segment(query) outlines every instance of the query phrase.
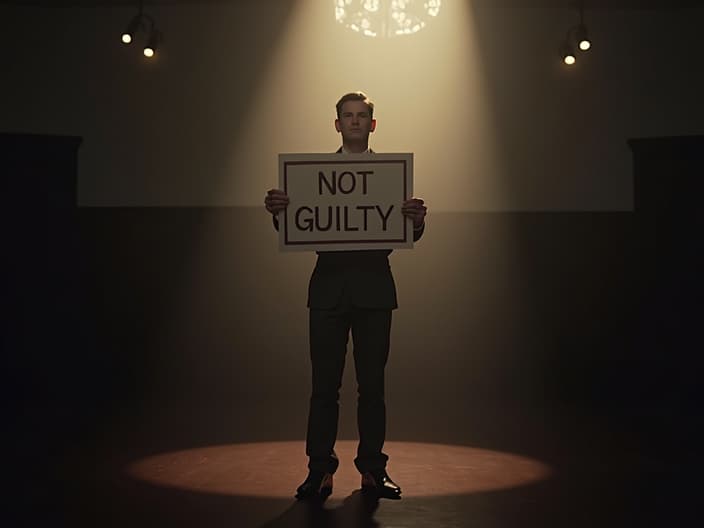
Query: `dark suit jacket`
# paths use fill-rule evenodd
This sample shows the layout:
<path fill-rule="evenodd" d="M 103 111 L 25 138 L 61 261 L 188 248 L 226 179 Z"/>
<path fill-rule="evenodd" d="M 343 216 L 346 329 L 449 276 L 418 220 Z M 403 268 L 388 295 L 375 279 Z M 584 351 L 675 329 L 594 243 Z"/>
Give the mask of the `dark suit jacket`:
<path fill-rule="evenodd" d="M 354 306 L 371 309 L 393 309 L 398 308 L 395 285 L 388 260 L 388 256 L 392 250 L 380 250 L 341 251 L 317 252 L 318 258 L 309 283 L 307 306 L 312 309 L 331 309 L 337 305 L 344 292 Z M 413 233 L 414 242 L 422 238 L 424 227 Z M 275 229 L 279 228 L 276 216 L 272 216 Z"/>

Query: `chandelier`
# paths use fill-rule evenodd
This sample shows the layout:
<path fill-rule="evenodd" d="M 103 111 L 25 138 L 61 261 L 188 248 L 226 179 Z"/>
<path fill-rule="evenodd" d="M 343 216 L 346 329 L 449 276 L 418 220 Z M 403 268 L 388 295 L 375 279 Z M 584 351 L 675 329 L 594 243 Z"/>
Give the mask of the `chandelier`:
<path fill-rule="evenodd" d="M 430 20 L 438 15 L 441 7 L 441 0 L 334 0 L 335 8 L 335 15 L 337 22 L 354 31 L 369 37 L 392 37 L 413 34 L 424 28 Z"/>

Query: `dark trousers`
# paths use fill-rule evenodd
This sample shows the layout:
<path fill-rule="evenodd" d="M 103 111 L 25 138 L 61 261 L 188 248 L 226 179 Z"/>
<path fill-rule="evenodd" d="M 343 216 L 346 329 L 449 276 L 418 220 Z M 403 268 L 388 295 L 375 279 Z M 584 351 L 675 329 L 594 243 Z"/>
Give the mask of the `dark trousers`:
<path fill-rule="evenodd" d="M 337 433 L 339 409 L 338 401 L 345 361 L 347 341 L 351 329 L 358 391 L 358 407 L 357 411 L 359 442 L 355 465 L 360 472 L 385 468 L 388 457 L 382 451 L 385 438 L 386 414 L 384 396 L 384 370 L 389 353 L 391 318 L 391 310 L 362 309 L 350 305 L 349 301 L 343 300 L 336 308 L 328 310 L 310 309 L 310 353 L 312 365 L 312 393 L 309 413 L 306 448 L 306 453 L 309 457 L 308 469 L 334 473 L 339 463 L 334 450 Z"/>

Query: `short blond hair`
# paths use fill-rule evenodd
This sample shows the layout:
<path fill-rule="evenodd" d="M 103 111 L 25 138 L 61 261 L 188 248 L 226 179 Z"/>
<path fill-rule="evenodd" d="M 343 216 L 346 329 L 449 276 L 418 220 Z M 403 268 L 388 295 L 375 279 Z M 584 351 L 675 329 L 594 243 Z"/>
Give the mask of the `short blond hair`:
<path fill-rule="evenodd" d="M 343 106 L 345 102 L 352 101 L 361 101 L 365 103 L 369 110 L 370 118 L 373 118 L 374 104 L 365 93 L 360 91 L 356 92 L 351 92 L 344 95 L 339 100 L 336 105 L 336 110 L 338 119 L 340 118 Z"/>

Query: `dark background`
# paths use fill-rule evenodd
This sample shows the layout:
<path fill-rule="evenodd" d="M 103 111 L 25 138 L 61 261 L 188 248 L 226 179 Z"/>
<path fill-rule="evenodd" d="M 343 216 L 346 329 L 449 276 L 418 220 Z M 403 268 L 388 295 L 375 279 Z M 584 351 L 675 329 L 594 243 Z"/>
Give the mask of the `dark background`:
<path fill-rule="evenodd" d="M 302 439 L 308 386 L 306 286 L 314 255 L 280 255 L 269 217 L 261 207 L 76 207 L 77 169 L 82 138 L 39 130 L 4 130 L 0 138 L 3 209 L 2 328 L 5 422 L 10 467 L 17 469 L 19 507 L 40 510 L 47 500 L 57 509 L 62 501 L 38 483 L 46 481 L 46 470 L 77 451 L 87 452 L 127 424 L 148 428 L 170 418 L 193 424 L 158 448 L 220 443 L 242 438 L 267 440 Z M 626 431 L 649 462 L 655 461 L 671 491 L 663 500 L 694 494 L 692 478 L 702 459 L 697 450 L 700 413 L 702 262 L 701 176 L 704 172 L 702 136 L 657 138 L 623 137 L 623 145 L 633 151 L 634 210 L 630 211 L 429 212 L 425 236 L 413 251 L 395 251 L 391 258 L 401 306 L 394 314 L 391 358 L 387 373 L 389 406 L 400 410 L 389 421 L 389 439 L 434 441 L 452 437 L 453 424 L 476 419 L 476 428 L 465 442 L 530 451 L 517 440 L 482 433 L 483 422 L 500 413 L 554 415 L 593 416 L 605 430 Z M 343 406 L 353 405 L 355 393 L 351 363 L 345 374 Z M 355 437 L 354 414 L 342 414 L 340 438 Z M 700 50 L 690 50 L 693 63 L 687 75 L 702 83 Z M 664 2 L 620 2 L 627 7 L 666 7 Z M 256 427 L 243 409 L 259 409 Z"/>

